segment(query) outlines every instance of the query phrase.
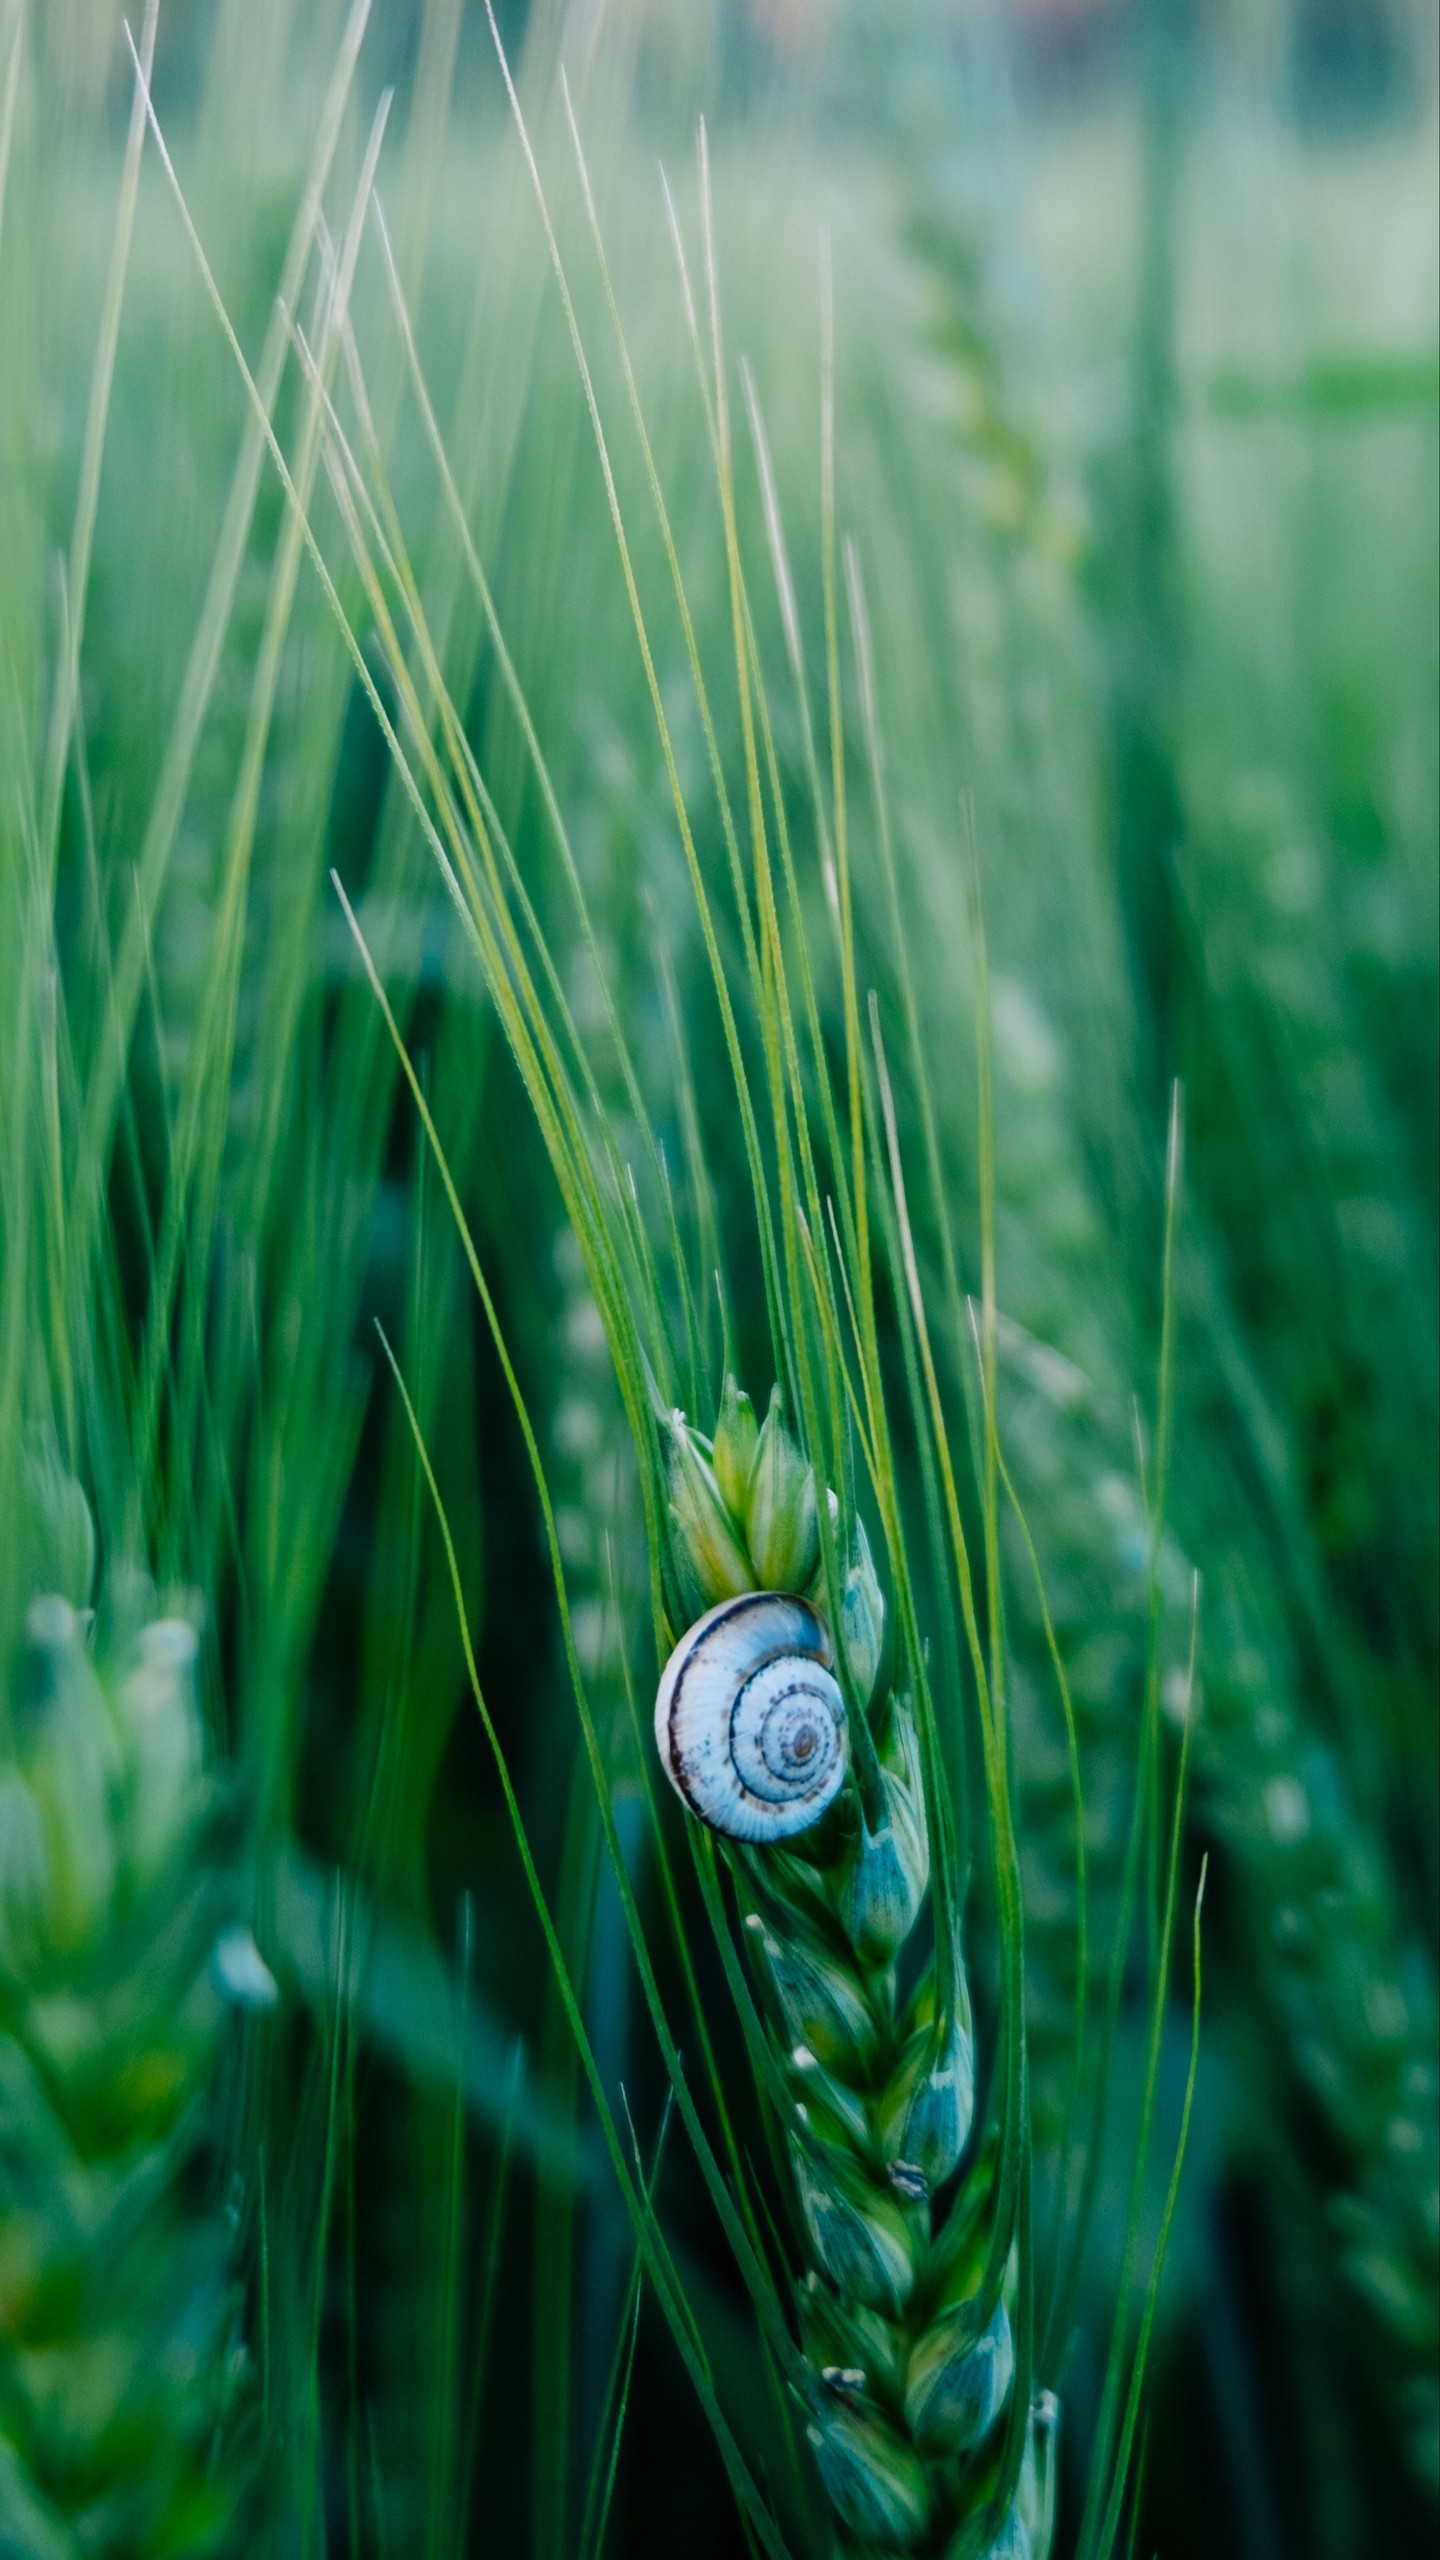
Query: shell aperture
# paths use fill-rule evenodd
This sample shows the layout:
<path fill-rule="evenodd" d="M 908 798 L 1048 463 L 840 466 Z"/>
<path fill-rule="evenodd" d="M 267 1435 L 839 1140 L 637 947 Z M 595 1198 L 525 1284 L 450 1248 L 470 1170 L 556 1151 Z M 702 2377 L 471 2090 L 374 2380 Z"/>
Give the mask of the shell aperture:
<path fill-rule="evenodd" d="M 688 1630 L 673 1651 L 662 1674 L 655 1709 L 656 1738 L 667 1774 L 689 1809 L 713 1828 L 734 1838 L 760 1843 L 788 1838 L 814 1824 L 839 1792 L 845 1769 L 845 1707 L 831 1667 L 834 1659 L 830 1636 L 817 1611 L 803 1598 L 770 1592 L 751 1592 L 717 1603 Z"/>

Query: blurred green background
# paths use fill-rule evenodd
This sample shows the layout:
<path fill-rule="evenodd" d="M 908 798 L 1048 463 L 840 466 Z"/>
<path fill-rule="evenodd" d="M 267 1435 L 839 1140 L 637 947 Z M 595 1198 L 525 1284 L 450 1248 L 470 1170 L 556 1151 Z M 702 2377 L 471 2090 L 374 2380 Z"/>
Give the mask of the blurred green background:
<path fill-rule="evenodd" d="M 1085 1751 L 1096 1968 L 1113 1904 L 1148 1637 L 1135 1399 L 1148 1410 L 1158 1331 L 1165 1125 L 1172 1079 L 1185 1093 L 1168 1607 L 1203 1577 L 1202 1702 L 1186 1873 L 1209 1852 L 1203 2054 L 1179 2220 L 1165 2274 L 1134 2548 L 1170 2560 L 1357 2560 L 1432 2548 L 1440 2487 L 1437 2185 L 1437 42 L 1409 0 L 517 0 L 497 12 L 552 185 L 703 854 L 719 862 L 704 744 L 577 201 L 553 66 L 563 54 L 704 655 L 724 658 L 729 597 L 703 421 L 656 162 L 693 240 L 703 114 L 729 347 L 753 372 L 811 647 L 820 656 L 820 235 L 829 238 L 836 311 L 837 510 L 868 595 L 905 943 L 964 1285 L 979 1286 L 971 940 L 962 841 L 978 845 L 994 985 L 1003 1433 L 1043 1565 Z M 236 2023 L 188 2176 L 229 2213 L 247 2505 L 241 2548 L 563 2558 L 581 2533 L 631 2259 L 471 1701 L 438 1542 L 373 1321 L 382 1320 L 412 1387 L 456 1534 L 481 1671 L 608 2085 L 648 2157 L 664 2085 L 622 1941 L 579 1746 L 541 1523 L 516 1419 L 432 1168 L 327 876 L 359 912 L 420 1065 L 543 1445 L 583 1651 L 647 1894 L 625 1676 L 643 1693 L 645 1562 L 632 1470 L 598 1320 L 512 1063 L 310 565 L 291 541 L 280 482 L 256 457 L 246 502 L 247 404 L 153 147 L 146 147 L 116 343 L 72 720 L 53 747 L 132 82 L 113 0 L 0 6 L 6 180 L 0 229 L 0 809 L 5 1005 L 27 1003 L 21 918 L 55 803 L 52 1018 L 66 1025 L 54 1071 L 67 1198 L 90 1203 L 91 1257 L 45 1300 L 26 1282 L 2 1420 L 8 1645 L 25 1589 L 54 1574 L 28 1464 L 53 1418 L 104 1558 L 199 1594 L 211 1748 L 229 1772 L 241 1904 L 281 1994 Z M 746 1226 L 721 1043 L 580 386 L 481 10 L 460 0 L 374 0 L 325 202 L 343 234 L 373 115 L 392 88 L 377 185 L 467 517 L 569 826 L 689 1242 Z M 330 0 L 162 0 L 153 93 L 181 183 L 242 347 L 259 367 L 341 31 Z M 599 1018 L 523 742 L 443 503 L 371 235 L 353 291 L 373 413 L 417 582 L 543 929 L 583 1026 Z M 1063 2108 L 1076 1960 L 1064 1735 L 1018 1545 L 1009 1599 L 1042 2197 Z M 659 2319 L 644 2300 L 604 2549 L 703 2560 L 746 2548 L 710 2438 Z M 747 2312 L 682 2139 L 672 2136 L 658 2197 L 737 2431 L 763 2443 Z M 1124 2190 L 1104 2164 L 1073 2331 L 1054 2342 L 1068 2550 L 1094 2415 Z M 868 983 L 902 1027 L 906 1005 L 857 748 L 857 896 Z M 754 464 L 740 466 L 763 659 L 784 665 Z M 730 1274 L 742 1372 L 764 1392 L 764 1305 L 742 1246 Z M 18 1088 L 6 1143 L 8 1307 L 27 1229 Z M 1188 2049 L 1185 1983 L 1166 2050 L 1156 2215 Z M 365 612 L 322 478 L 316 522 L 352 611 Z M 981 2038 L 994 2026 L 990 1917 L 971 1923 Z M 777 690 L 777 755 L 803 802 L 803 738 Z M 276 423 L 293 456 L 304 377 L 292 355 Z M 1138 2074 L 1142 2010 L 1121 2017 L 1122 2093 Z"/>

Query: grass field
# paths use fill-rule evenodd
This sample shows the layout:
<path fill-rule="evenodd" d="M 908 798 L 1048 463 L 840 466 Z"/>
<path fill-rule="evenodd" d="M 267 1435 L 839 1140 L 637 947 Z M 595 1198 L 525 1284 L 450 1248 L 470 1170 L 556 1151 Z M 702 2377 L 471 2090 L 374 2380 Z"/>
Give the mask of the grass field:
<path fill-rule="evenodd" d="M 471 7 L 468 0 L 164 0 L 123 24 L 111 0 L 0 0 L 0 2552 L 34 2560 L 171 2553 L 995 2555 L 1340 2560 L 1426 2547 L 1440 2494 L 1440 2085 L 1437 2081 L 1437 355 L 1434 31 L 1396 0 L 1336 11 L 665 5 Z M 808 1597 L 830 1641 L 849 1772 L 835 1808 L 785 1848 L 736 1849 L 661 1784 L 650 1707 L 670 1645 L 741 1582 Z M 728 1373 L 770 1423 L 762 1500 Z"/>

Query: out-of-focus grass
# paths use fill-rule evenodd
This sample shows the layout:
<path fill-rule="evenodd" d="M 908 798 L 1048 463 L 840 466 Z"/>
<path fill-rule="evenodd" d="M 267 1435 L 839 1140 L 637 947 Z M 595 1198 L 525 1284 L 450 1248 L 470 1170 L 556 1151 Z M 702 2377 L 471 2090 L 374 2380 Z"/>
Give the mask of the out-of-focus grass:
<path fill-rule="evenodd" d="M 1166 1082 L 1188 1087 L 1172 1627 L 1182 1658 L 1186 1561 L 1206 1587 L 1193 1847 L 1212 1849 L 1205 2053 L 1196 2151 L 1164 2305 L 1146 2532 L 1175 2552 L 1382 2549 L 1423 2529 L 1434 2469 L 1435 247 L 1422 217 L 1434 116 L 1342 146 L 1296 141 L 1253 65 L 1221 54 L 1200 110 L 1180 121 L 1170 299 L 1152 323 L 1169 390 L 1157 422 L 1137 323 L 1144 111 L 1128 85 L 955 164 L 897 80 L 867 132 L 747 116 L 735 72 L 714 136 L 720 259 L 731 347 L 748 356 L 761 397 L 809 634 L 819 628 L 817 225 L 833 242 L 841 522 L 856 535 L 873 630 L 903 916 L 964 1283 L 978 1288 L 972 998 L 959 793 L 970 797 L 996 981 L 1003 1419 L 1081 1717 L 1090 1817 L 1097 2003 L 1144 1675 L 1143 1522 L 1130 1399 L 1149 1394 Z M 245 2085 L 227 2093 L 276 2534 L 387 2549 L 573 2547 L 627 2282 L 627 2244 L 592 2158 L 491 1774 L 464 1712 L 451 1602 L 369 1320 L 380 1313 L 414 1393 L 461 1549 L 482 1668 L 578 1968 L 607 2081 L 649 2146 L 659 2083 L 601 1880 L 523 1451 L 326 881 L 334 862 L 403 1008 L 533 1409 L 566 1500 L 578 1621 L 613 1684 L 614 1610 L 638 1615 L 620 1414 L 516 1081 L 308 567 L 283 630 L 253 821 L 236 811 L 257 663 L 285 538 L 279 491 L 264 467 L 154 914 L 137 927 L 161 781 L 247 413 L 151 155 L 130 260 L 67 767 L 54 958 L 73 1056 L 59 1084 L 69 1182 L 95 1181 L 99 1258 L 11 1359 L 28 1423 L 62 1400 L 66 1359 L 81 1380 L 76 1456 L 94 1496 L 103 1547 L 146 1546 L 207 1596 L 216 1691 L 252 1809 L 257 1927 L 290 1999 Z M 572 361 L 492 77 L 459 12 L 376 14 L 325 204 L 340 239 L 385 77 L 399 79 L 378 179 L 480 557 L 550 762 L 611 983 L 675 1168 L 687 1165 L 675 1017 L 698 1098 L 722 1237 L 738 1232 L 743 1173 L 702 964 Z M 128 92 L 89 22 L 30 12 L 0 239 L 8 885 L 30 879 L 69 538 Z M 163 15 L 157 99 L 217 278 L 252 364 L 268 327 L 340 15 L 274 6 Z M 654 30 L 630 108 L 625 41 L 576 82 L 631 341 L 702 634 L 724 638 L 718 514 L 653 165 L 662 146 L 688 219 L 689 111 L 725 49 Z M 356 325 L 431 626 L 582 1023 L 593 1014 L 532 782 L 434 483 L 370 244 L 360 253 Z M 1038 2110 L 1056 2141 L 1065 2099 L 1075 1937 L 1065 1757 L 1026 1563 L 1010 1584 Z M 643 2317 L 611 2548 L 655 2548 L 723 2491 L 702 2423 Z M 660 2189 L 723 2392 L 756 2442 L 747 2340 L 680 2145 Z M 903 1012 L 861 766 L 854 774 L 860 928 L 888 1027 Z M 1066 2369 L 1072 2488 L 1083 2468 L 1106 2250 L 1086 2272 L 1081 2344 Z M 692 804 L 704 802 L 679 636 L 659 609 L 660 669 Z M 133 1448 L 167 1195 L 177 1253 L 174 1307 L 150 1339 L 156 1423 Z M 635 455 L 615 439 L 646 599 L 665 590 Z M 345 1879 L 320 1961 L 295 1843 Z M 428 1935 L 451 1969 L 397 1998 L 391 1930 Z M 123 1086 L 107 1087 L 113 957 L 134 1007 Z M 760 1339 L 758 1272 L 728 1270 L 742 1361 Z M 39 1177 L 17 1145 L 2 1196 L 12 1271 L 22 1203 Z M 470 2112 L 437 2087 L 439 2041 L 468 2046 Z M 303 438 L 303 377 L 284 372 L 277 418 L 289 453 Z M 781 716 L 778 751 L 803 802 L 799 725 Z M 550 27 L 536 21 L 528 96 L 547 93 Z M 1136 493 L 1164 495 L 1162 557 Z M 766 662 L 783 667 L 778 620 L 762 614 Z"/>

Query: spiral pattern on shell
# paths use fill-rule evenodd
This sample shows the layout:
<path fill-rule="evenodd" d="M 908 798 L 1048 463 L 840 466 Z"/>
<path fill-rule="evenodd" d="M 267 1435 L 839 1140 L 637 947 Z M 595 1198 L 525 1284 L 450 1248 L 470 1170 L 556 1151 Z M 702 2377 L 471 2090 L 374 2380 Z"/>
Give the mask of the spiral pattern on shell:
<path fill-rule="evenodd" d="M 754 1844 L 787 1839 L 814 1824 L 838 1794 L 845 1771 L 845 1711 L 829 1634 L 817 1611 L 799 1596 L 749 1591 L 715 1605 L 683 1635 L 664 1668 L 656 1701 L 654 1730 L 666 1773 L 689 1809 L 716 1831 Z"/>

